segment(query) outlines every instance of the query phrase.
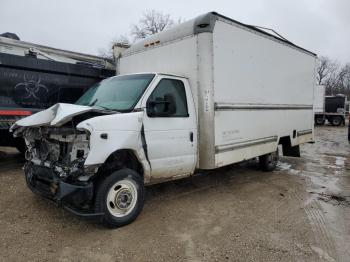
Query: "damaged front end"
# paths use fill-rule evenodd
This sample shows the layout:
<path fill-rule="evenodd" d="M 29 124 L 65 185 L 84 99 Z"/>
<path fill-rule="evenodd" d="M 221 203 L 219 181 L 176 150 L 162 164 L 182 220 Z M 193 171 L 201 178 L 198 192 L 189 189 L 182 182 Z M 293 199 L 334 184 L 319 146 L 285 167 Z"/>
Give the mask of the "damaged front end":
<path fill-rule="evenodd" d="M 93 197 L 93 184 L 90 179 L 96 174 L 97 167 L 89 168 L 84 168 L 84 162 L 89 152 L 89 134 L 83 131 L 79 131 L 72 127 L 30 127 L 23 130 L 16 130 L 15 135 L 19 136 L 18 132 L 22 131 L 21 135 L 25 140 L 27 148 L 25 155 L 27 161 L 24 167 L 26 181 L 29 187 L 32 191 L 61 204 L 75 213 L 79 215 L 88 215 L 91 211 L 89 207 Z"/>
<path fill-rule="evenodd" d="M 24 169 L 25 176 L 28 187 L 34 192 L 54 201 L 74 213 L 81 216 L 92 217 L 103 214 L 95 214 L 91 208 L 94 192 L 93 179 L 98 170 L 98 166 L 83 166 L 90 150 L 90 132 L 79 130 L 75 127 L 78 123 L 93 117 L 109 114 L 110 112 L 99 111 L 84 107 L 61 104 L 59 104 L 51 108 L 17 122 L 11 129 L 15 137 L 20 137 L 24 138 L 27 149 L 25 154 L 26 162 Z"/>

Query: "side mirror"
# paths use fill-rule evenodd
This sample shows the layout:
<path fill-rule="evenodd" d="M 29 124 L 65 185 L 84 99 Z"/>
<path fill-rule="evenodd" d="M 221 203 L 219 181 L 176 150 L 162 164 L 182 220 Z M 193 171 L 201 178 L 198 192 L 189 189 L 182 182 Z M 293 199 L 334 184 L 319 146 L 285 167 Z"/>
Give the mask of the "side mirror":
<path fill-rule="evenodd" d="M 165 94 L 163 98 L 162 97 L 158 97 L 154 100 L 149 100 L 146 105 L 147 111 L 148 116 L 153 117 L 165 117 L 173 115 L 176 111 L 176 105 L 174 97 L 172 94 Z"/>

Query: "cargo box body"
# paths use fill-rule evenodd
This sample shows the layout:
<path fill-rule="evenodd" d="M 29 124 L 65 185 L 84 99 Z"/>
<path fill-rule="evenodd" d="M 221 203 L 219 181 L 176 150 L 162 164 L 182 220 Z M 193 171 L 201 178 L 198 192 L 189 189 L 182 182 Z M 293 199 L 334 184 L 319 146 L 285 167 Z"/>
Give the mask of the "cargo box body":
<path fill-rule="evenodd" d="M 323 85 L 316 85 L 314 95 L 314 113 L 316 114 L 320 113 L 324 113 L 325 109 L 325 86 Z"/>
<path fill-rule="evenodd" d="M 313 103 L 315 80 L 316 55 L 273 35 L 214 13 L 209 13 L 146 39 L 134 45 L 121 55 L 118 65 L 120 74 L 128 74 L 142 72 L 164 72 L 186 77 L 189 81 L 197 111 L 198 133 L 198 154 L 197 169 L 210 169 L 226 165 L 272 152 L 282 140 L 293 146 L 313 141 Z"/>

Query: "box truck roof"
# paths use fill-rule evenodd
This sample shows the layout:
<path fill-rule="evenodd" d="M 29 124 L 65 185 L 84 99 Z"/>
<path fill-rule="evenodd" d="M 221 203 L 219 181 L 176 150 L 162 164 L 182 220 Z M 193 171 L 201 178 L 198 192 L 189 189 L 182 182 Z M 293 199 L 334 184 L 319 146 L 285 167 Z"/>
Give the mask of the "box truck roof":
<path fill-rule="evenodd" d="M 296 45 L 289 41 L 284 38 L 276 36 L 258 28 L 258 27 L 246 24 L 240 22 L 227 17 L 215 12 L 209 12 L 181 24 L 170 29 L 153 35 L 145 39 L 138 42 L 133 45 L 122 54 L 125 56 L 142 51 L 147 48 L 149 48 L 171 42 L 191 36 L 197 34 L 207 32 L 213 32 L 215 25 L 217 20 L 222 20 L 229 23 L 233 25 L 260 35 L 268 38 L 275 41 L 286 45 L 313 56 L 317 56 L 316 54 Z"/>

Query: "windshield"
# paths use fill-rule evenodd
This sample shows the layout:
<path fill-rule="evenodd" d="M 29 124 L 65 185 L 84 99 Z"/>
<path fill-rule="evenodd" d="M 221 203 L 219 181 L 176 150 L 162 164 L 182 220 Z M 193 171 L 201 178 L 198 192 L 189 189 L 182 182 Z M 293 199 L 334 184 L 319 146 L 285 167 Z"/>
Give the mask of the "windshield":
<path fill-rule="evenodd" d="M 105 109 L 111 110 L 122 111 L 128 111 L 132 110 L 153 78 L 155 74 L 138 74 L 134 75 L 130 75 L 118 76 L 106 79 L 95 85 L 90 88 L 75 104 L 84 105 L 98 107 Z"/>

